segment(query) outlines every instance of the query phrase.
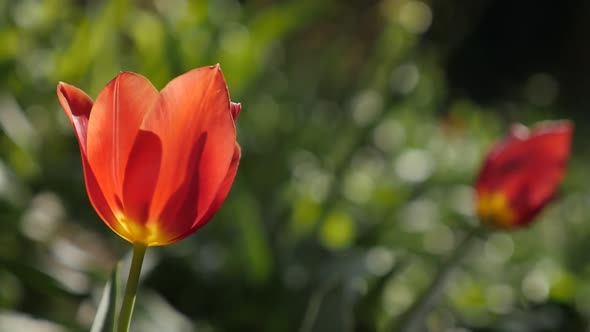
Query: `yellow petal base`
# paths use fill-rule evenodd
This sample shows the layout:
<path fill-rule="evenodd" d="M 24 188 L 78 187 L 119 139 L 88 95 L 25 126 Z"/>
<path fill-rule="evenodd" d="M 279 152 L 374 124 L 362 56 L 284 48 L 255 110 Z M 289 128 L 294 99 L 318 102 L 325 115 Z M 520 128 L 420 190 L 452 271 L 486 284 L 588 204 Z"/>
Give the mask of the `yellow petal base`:
<path fill-rule="evenodd" d="M 109 225 L 113 231 L 126 240 L 133 244 L 141 243 L 150 246 L 160 246 L 169 244 L 174 241 L 171 241 L 174 237 L 162 230 L 158 224 L 154 222 L 148 222 L 144 224 L 137 223 L 122 216 L 117 216 L 117 224 L 113 225 Z"/>
<path fill-rule="evenodd" d="M 478 194 L 477 203 L 477 209 L 478 215 L 482 222 L 501 228 L 509 228 L 514 226 L 516 219 L 514 211 L 510 207 L 506 195 L 500 192 L 484 192 Z"/>

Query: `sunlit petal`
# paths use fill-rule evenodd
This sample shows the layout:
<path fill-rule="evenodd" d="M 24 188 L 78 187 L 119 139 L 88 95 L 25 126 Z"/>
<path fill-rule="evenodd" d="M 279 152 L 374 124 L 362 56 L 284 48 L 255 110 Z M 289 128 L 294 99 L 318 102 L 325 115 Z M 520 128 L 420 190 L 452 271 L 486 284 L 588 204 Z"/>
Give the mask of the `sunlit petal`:
<path fill-rule="evenodd" d="M 233 154 L 236 137 L 235 127 L 230 110 L 229 94 L 219 66 L 211 66 L 193 70 L 172 80 L 161 92 L 161 96 L 157 108 L 147 116 L 143 128 L 156 134 L 162 139 L 163 154 L 160 174 L 152 203 L 150 217 L 161 220 L 165 223 L 176 223 L 175 227 L 189 227 L 195 219 L 202 218 L 211 204 L 228 170 Z"/>
<path fill-rule="evenodd" d="M 122 193 L 124 174 L 129 156 L 140 127 L 145 115 L 154 107 L 159 96 L 157 91 L 146 78 L 138 74 L 122 72 L 104 88 L 99 95 L 92 109 L 88 124 L 87 154 L 89 163 L 104 194 L 111 207 L 123 210 Z"/>
<path fill-rule="evenodd" d="M 92 100 L 81 90 L 73 86 L 63 83 L 59 83 L 57 91 L 58 98 L 74 129 L 79 142 L 80 149 L 85 181 L 88 195 L 93 206 L 102 219 L 109 224 L 115 223 L 115 218 L 103 194 L 89 165 L 86 154 L 86 142 L 88 121 L 93 104 Z"/>

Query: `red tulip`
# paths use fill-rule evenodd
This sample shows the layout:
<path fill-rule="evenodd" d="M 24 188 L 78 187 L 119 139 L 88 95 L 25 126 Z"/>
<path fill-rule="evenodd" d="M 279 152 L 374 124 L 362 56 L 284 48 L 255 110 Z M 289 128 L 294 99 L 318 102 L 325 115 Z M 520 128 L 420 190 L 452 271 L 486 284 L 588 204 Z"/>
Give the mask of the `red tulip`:
<path fill-rule="evenodd" d="M 100 93 L 94 103 L 81 89 L 60 82 L 57 89 L 59 100 L 73 127 L 79 142 L 87 192 L 93 206 L 104 222 L 116 233 L 131 243 L 152 246 L 170 244 L 188 236 L 207 223 L 220 207 L 228 194 L 235 177 L 240 157 L 240 148 L 236 141 L 235 121 L 241 109 L 240 104 L 230 102 L 228 89 L 219 65 L 192 70 L 172 80 L 160 92 L 143 76 L 129 72 L 120 72 Z"/>
<path fill-rule="evenodd" d="M 515 125 L 504 140 L 494 145 L 488 154 L 475 184 L 477 195 L 477 211 L 480 218 L 485 223 L 501 228 L 513 228 L 525 225 L 531 222 L 544 206 L 554 198 L 558 185 L 564 176 L 567 162 L 569 158 L 573 127 L 572 123 L 568 121 L 542 122 L 530 130 L 523 125 Z"/>

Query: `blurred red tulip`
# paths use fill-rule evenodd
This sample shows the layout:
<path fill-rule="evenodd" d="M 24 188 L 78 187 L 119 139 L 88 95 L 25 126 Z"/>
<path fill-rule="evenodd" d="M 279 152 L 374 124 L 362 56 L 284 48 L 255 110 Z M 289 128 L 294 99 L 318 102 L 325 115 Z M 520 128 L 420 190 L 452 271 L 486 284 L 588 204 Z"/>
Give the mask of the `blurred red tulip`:
<path fill-rule="evenodd" d="M 220 207 L 228 194 L 235 177 L 240 157 L 240 148 L 236 141 L 235 121 L 241 109 L 240 104 L 230 102 L 228 89 L 219 65 L 192 70 L 174 79 L 159 92 L 144 76 L 129 72 L 122 72 L 101 91 L 94 103 L 81 89 L 60 82 L 57 89 L 59 100 L 73 127 L 79 143 L 88 196 L 98 214 L 111 229 L 129 242 L 153 246 L 169 244 L 188 236 L 207 223 Z"/>
<path fill-rule="evenodd" d="M 500 228 L 513 228 L 525 225 L 531 222 L 544 206 L 554 198 L 558 185 L 564 176 L 567 162 L 569 158 L 573 127 L 572 123 L 568 121 L 542 122 L 530 130 L 522 125 L 515 125 L 504 140 L 494 145 L 488 154 L 475 184 L 477 195 L 477 210 L 479 218 L 485 223 Z"/>

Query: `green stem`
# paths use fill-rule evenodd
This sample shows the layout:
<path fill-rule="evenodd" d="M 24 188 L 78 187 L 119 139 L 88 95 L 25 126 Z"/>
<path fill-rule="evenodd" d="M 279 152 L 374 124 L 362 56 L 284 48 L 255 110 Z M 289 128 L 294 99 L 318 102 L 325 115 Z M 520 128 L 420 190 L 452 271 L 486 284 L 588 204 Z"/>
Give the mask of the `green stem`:
<path fill-rule="evenodd" d="M 461 261 L 468 252 L 478 234 L 481 229 L 476 227 L 470 230 L 456 247 L 453 252 L 440 268 L 429 286 L 420 297 L 406 312 L 402 317 L 397 327 L 394 331 L 401 332 L 409 332 L 420 331 L 420 327 L 424 322 L 429 313 L 438 301 L 454 269 Z"/>
<path fill-rule="evenodd" d="M 147 247 L 145 244 L 139 243 L 135 243 L 133 249 L 133 255 L 123 301 L 119 317 L 118 332 L 128 332 L 134 307 L 141 270 L 143 261 Z"/>

